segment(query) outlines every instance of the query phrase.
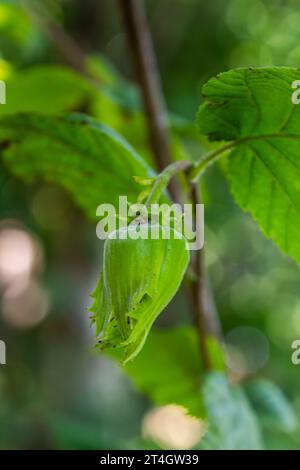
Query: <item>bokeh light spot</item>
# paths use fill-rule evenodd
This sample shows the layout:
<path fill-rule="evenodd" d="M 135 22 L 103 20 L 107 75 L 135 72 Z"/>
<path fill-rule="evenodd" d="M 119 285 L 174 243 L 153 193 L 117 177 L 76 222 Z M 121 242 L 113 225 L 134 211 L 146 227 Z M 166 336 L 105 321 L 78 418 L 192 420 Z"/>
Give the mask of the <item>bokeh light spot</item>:
<path fill-rule="evenodd" d="M 235 373 L 243 376 L 257 372 L 265 366 L 269 358 L 269 344 L 264 334 L 256 328 L 250 327 L 237 327 L 228 333 L 225 338 L 225 361 L 230 370 Z"/>
<path fill-rule="evenodd" d="M 143 421 L 143 425 L 142 429 L 144 438 L 151 439 L 163 448 L 168 449 L 191 449 L 200 441 L 206 430 L 206 423 L 203 421 L 187 415 L 186 411 L 183 407 L 176 405 L 168 405 L 161 407 L 155 408 L 146 415 Z"/>

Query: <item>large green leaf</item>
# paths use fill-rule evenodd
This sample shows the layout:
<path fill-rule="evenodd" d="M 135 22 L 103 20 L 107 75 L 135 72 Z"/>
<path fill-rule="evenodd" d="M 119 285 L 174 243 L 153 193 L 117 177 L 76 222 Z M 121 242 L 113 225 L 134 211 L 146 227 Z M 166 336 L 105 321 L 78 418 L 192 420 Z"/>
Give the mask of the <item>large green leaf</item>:
<path fill-rule="evenodd" d="M 0 107 L 0 116 L 6 114 L 10 114 L 18 112 L 39 112 L 47 114 L 76 110 L 81 106 L 85 106 L 97 92 L 96 86 L 82 77 L 77 73 L 66 67 L 55 65 L 41 65 L 22 70 L 16 71 L 6 79 L 7 91 L 7 96 L 6 105 Z"/>
<path fill-rule="evenodd" d="M 201 444 L 202 449 L 227 450 L 258 450 L 262 448 L 261 435 L 259 426 L 256 418 L 241 388 L 234 386 L 230 386 L 224 374 L 214 372 L 207 375 L 203 388 L 203 394 L 208 416 L 208 428 Z"/>
<path fill-rule="evenodd" d="M 77 114 L 61 117 L 25 114 L 0 117 L 0 146 L 2 157 L 6 165 L 13 174 L 27 181 L 32 181 L 39 178 L 58 184 L 67 190 L 79 207 L 83 209 L 90 218 L 95 219 L 97 206 L 102 203 L 111 203 L 117 205 L 119 195 L 127 195 L 129 201 L 134 202 L 141 187 L 133 180 L 133 176 L 147 176 L 152 175 L 152 171 L 132 148 L 116 133 L 111 129 L 86 116 Z"/>
<path fill-rule="evenodd" d="M 235 141 L 229 156 L 227 172 L 233 194 L 238 204 L 245 210 L 250 211 L 253 217 L 259 224 L 266 236 L 271 237 L 284 252 L 300 262 L 300 233 L 298 229 L 300 225 L 300 107 L 292 103 L 292 83 L 300 78 L 300 70 L 282 67 L 255 69 L 238 69 L 224 73 L 212 79 L 204 86 L 203 91 L 206 101 L 200 108 L 198 115 L 199 130 L 213 140 Z"/>
<path fill-rule="evenodd" d="M 201 417 L 205 414 L 203 404 L 201 393 L 201 376 L 202 372 L 199 359 L 197 336 L 193 329 L 188 327 L 178 327 L 164 330 L 160 330 L 156 329 L 152 330 L 142 351 L 134 360 L 126 365 L 124 369 L 139 389 L 151 398 L 157 405 L 164 405 L 173 403 L 184 406 L 194 416 Z"/>
<path fill-rule="evenodd" d="M 201 385 L 203 380 L 203 370 L 201 366 L 201 361 L 197 333 L 193 327 L 175 327 L 167 329 L 153 329 L 150 334 L 143 349 L 134 361 L 127 364 L 124 369 L 139 389 L 152 399 L 157 405 L 176 404 L 185 407 L 190 414 L 199 417 L 204 417 L 206 413 L 203 402 Z M 210 338 L 208 344 L 214 369 L 223 370 L 222 352 L 216 341 Z"/>

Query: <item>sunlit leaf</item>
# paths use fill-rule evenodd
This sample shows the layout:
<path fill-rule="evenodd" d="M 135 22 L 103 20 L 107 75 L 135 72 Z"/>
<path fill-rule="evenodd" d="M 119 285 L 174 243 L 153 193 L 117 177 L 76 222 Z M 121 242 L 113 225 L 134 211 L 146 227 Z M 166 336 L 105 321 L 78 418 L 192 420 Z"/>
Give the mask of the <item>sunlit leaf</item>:
<path fill-rule="evenodd" d="M 5 164 L 13 174 L 29 182 L 41 178 L 47 181 L 58 184 L 68 191 L 78 206 L 92 219 L 96 219 L 96 209 L 100 203 L 111 203 L 117 206 L 119 195 L 127 195 L 129 202 L 134 202 L 140 191 L 140 186 L 134 181 L 133 176 L 149 177 L 153 175 L 151 170 L 131 147 L 116 133 L 111 129 L 86 116 L 77 114 L 58 118 L 50 116 L 22 114 L 14 116 L 8 116 L 0 118 L 0 146 Z"/>
<path fill-rule="evenodd" d="M 0 107 L 0 116 L 6 114 L 10 114 L 18 112 L 39 112 L 47 114 L 59 113 L 65 111 L 75 110 L 87 105 L 97 91 L 96 87 L 83 78 L 77 73 L 66 67 L 55 65 L 45 65 L 43 66 L 35 66 L 27 69 L 14 72 L 6 81 L 7 91 L 7 100 L 6 105 Z"/>
<path fill-rule="evenodd" d="M 245 210 L 250 211 L 253 217 L 258 223 L 267 237 L 271 237 L 284 252 L 300 262 L 300 236 L 298 228 L 300 223 L 300 107 L 292 103 L 292 83 L 300 78 L 300 70 L 282 67 L 255 69 L 238 69 L 224 73 L 210 80 L 203 88 L 205 102 L 200 108 L 198 116 L 199 130 L 213 140 L 236 141 L 229 155 L 227 173 L 233 194 L 238 204 Z"/>

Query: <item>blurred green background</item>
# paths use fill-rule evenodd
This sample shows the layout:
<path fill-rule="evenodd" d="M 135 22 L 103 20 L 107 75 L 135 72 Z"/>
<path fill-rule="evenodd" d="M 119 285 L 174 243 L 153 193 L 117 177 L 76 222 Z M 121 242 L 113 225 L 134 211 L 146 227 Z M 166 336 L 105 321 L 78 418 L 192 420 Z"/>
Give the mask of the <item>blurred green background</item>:
<path fill-rule="evenodd" d="M 63 191 L 44 182 L 28 186 L 10 176 L 1 165 L 0 172 L 0 337 L 7 345 L 7 365 L 0 367 L 0 449 L 132 449 L 150 447 L 192 447 L 201 437 L 201 429 L 184 419 L 176 409 L 153 410 L 154 404 L 137 391 L 114 361 L 90 352 L 95 340 L 86 309 L 90 303 L 89 296 L 95 285 L 100 267 L 102 246 L 96 237 L 95 225 L 88 222 Z M 0 113 L 31 109 L 47 112 L 80 111 L 95 116 L 118 130 L 149 159 L 143 121 L 138 111 L 132 116 L 132 109 L 139 106 L 136 88 L 129 84 L 134 78 L 117 2 L 112 0 L 46 0 L 42 1 L 0 1 L 0 78 L 7 81 L 7 105 L 0 106 Z M 256 375 L 271 378 L 288 396 L 296 412 L 300 416 L 299 368 L 291 363 L 291 342 L 300 337 L 300 270 L 292 261 L 282 255 L 272 242 L 265 239 L 249 216 L 234 205 L 220 166 L 209 170 L 205 177 L 203 190 L 206 214 L 206 260 L 226 340 L 229 345 L 228 364 L 232 380 L 236 381 Z M 166 101 L 172 117 L 174 136 L 174 151 L 180 155 L 187 153 L 197 159 L 203 151 L 203 143 L 198 139 L 193 123 L 201 98 L 201 86 L 209 77 L 233 67 L 273 65 L 300 66 L 300 6 L 298 0 L 147 0 L 145 4 L 160 68 Z M 51 75 L 50 66 L 72 67 L 62 47 L 70 36 L 90 60 L 92 72 L 100 76 L 97 99 L 85 91 L 85 78 L 79 88 L 73 76 L 63 76 L 65 88 L 55 86 L 59 71 Z M 186 296 L 181 291 L 157 322 L 160 327 L 191 322 Z M 286 434 L 269 430 L 264 437 L 268 448 L 300 448 L 300 431 Z M 29 77 L 33 67 L 38 67 L 35 78 Z M 63 35 L 48 24 L 61 28 Z M 126 108 L 120 119 L 119 107 Z"/>

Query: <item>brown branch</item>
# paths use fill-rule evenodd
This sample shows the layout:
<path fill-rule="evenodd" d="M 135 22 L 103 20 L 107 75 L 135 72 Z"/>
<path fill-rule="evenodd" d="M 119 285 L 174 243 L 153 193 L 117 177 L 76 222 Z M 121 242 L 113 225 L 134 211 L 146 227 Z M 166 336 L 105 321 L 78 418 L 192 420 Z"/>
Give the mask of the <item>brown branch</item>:
<path fill-rule="evenodd" d="M 46 8 L 42 4 L 41 2 L 31 1 L 27 6 L 28 11 L 33 21 L 40 27 L 43 32 L 54 45 L 64 59 L 66 63 L 79 72 L 89 78 L 95 79 L 88 70 L 86 53 L 82 50 L 78 43 L 67 33 L 63 30 L 60 24 L 48 13 Z"/>
<path fill-rule="evenodd" d="M 168 132 L 168 122 L 156 60 L 150 33 L 145 15 L 140 0 L 118 0 L 123 19 L 129 46 L 131 50 L 136 71 L 136 75 L 141 91 L 149 129 L 150 141 L 158 168 L 161 171 L 172 162 L 169 137 Z M 178 182 L 175 178 L 170 185 L 170 190 L 171 194 L 176 201 L 180 203 L 181 195 L 180 187 Z"/>
<path fill-rule="evenodd" d="M 161 90 L 160 80 L 150 34 L 145 16 L 139 0 L 118 0 L 122 13 L 129 45 L 133 56 L 137 77 L 143 97 L 145 111 L 147 116 L 152 146 L 157 165 L 161 171 L 170 164 L 172 160 L 171 156 L 165 106 Z M 212 364 L 207 343 L 208 337 L 212 335 L 216 337 L 220 336 L 220 327 L 213 300 L 204 269 L 203 250 L 197 250 L 193 260 L 194 273 L 196 277 L 196 282 L 192 283 L 190 290 L 195 321 L 199 336 L 200 352 L 204 370 L 211 370 Z M 192 184 L 191 197 L 195 208 L 197 203 L 200 203 L 199 186 Z M 178 202 L 182 202 L 177 185 L 170 188 L 173 198 Z"/>
<path fill-rule="evenodd" d="M 221 329 L 219 320 L 208 279 L 205 272 L 204 255 L 204 249 L 195 252 L 191 263 L 195 280 L 191 282 L 190 291 L 195 323 L 199 334 L 199 341 L 200 353 L 202 360 L 204 370 L 208 371 L 212 369 L 213 364 L 212 364 L 208 347 L 208 338 L 212 336 L 218 339 L 221 339 Z M 195 211 L 196 209 L 196 205 L 201 203 L 199 183 L 191 186 L 191 198 Z M 196 214 L 194 214 L 194 219 L 195 221 Z"/>
<path fill-rule="evenodd" d="M 86 55 L 78 45 L 74 39 L 67 34 L 66 34 L 56 22 L 44 19 L 40 17 L 39 20 L 44 32 L 55 45 L 64 58 L 67 63 L 76 70 L 80 72 L 85 75 L 89 75 L 87 70 L 86 63 Z"/>

